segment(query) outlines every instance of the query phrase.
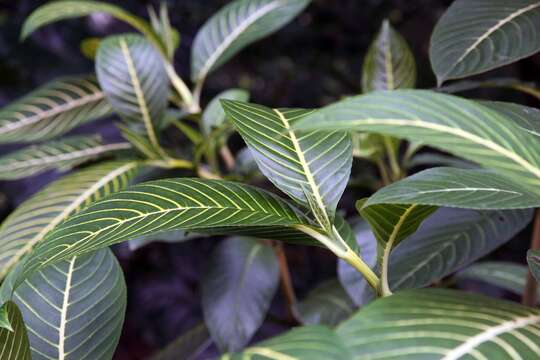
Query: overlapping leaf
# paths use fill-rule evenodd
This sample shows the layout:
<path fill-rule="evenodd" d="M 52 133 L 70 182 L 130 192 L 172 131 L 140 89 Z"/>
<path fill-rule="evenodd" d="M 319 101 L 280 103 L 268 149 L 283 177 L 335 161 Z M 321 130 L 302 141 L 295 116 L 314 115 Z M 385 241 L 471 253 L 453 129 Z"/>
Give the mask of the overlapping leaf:
<path fill-rule="evenodd" d="M 354 358 L 363 359 L 371 358 L 384 359 L 462 359 L 466 358 L 485 359 L 533 359 L 538 357 L 540 311 L 513 303 L 452 290 L 424 289 L 422 290 L 408 290 L 376 301 L 361 310 L 354 316 L 339 326 L 337 332 L 352 353 Z"/>
<path fill-rule="evenodd" d="M 226 120 L 226 116 L 224 111 L 221 105 L 220 100 L 224 99 L 241 101 L 245 102 L 249 100 L 249 93 L 242 89 L 230 89 L 220 93 L 213 98 L 206 107 L 202 115 L 202 122 L 201 124 L 203 132 L 207 135 L 211 134 L 212 129 L 216 127 L 220 127 L 222 123 Z"/>
<path fill-rule="evenodd" d="M 478 163 L 484 167 L 493 169 L 511 180 L 536 192 L 540 192 L 540 141 L 537 136 L 525 131 L 505 114 L 476 102 L 449 95 L 420 90 L 401 90 L 389 92 L 380 92 L 349 98 L 331 105 L 303 118 L 294 126 L 298 129 L 320 129 L 365 131 L 382 133 L 421 142 Z"/>
<path fill-rule="evenodd" d="M 128 34 L 109 37 L 100 44 L 96 58 L 96 71 L 99 82 L 114 110 L 122 116 L 132 126 L 141 125 L 141 132 L 147 136 L 150 142 L 156 149 L 160 149 L 155 128 L 162 119 L 167 106 L 169 88 L 167 75 L 162 57 L 152 44 L 139 35 Z"/>
<path fill-rule="evenodd" d="M 343 132 L 334 131 L 330 132 L 299 132 L 291 130 L 297 121 L 311 112 L 310 110 L 293 109 L 281 110 L 268 108 L 263 106 L 233 101 L 223 100 L 222 103 L 226 113 L 242 136 L 251 150 L 263 174 L 284 192 L 303 205 L 312 209 L 315 213 L 320 212 L 331 221 L 334 215 L 337 204 L 347 184 L 350 174 L 352 162 L 352 148 L 350 136 Z M 321 223 L 329 221 L 322 219 Z"/>
<path fill-rule="evenodd" d="M 512 103 L 497 101 L 480 101 L 485 106 L 494 109 L 503 114 L 524 130 L 540 138 L 540 109 L 535 108 Z"/>
<path fill-rule="evenodd" d="M 16 304 L 12 302 L 7 302 L 1 310 L 7 313 L 1 316 L 7 316 L 11 327 L 10 329 L 4 328 L 0 328 L 0 358 L 3 360 L 31 360 L 31 352 L 27 332 L 22 315 Z"/>
<path fill-rule="evenodd" d="M 222 351 L 239 351 L 246 345 L 263 322 L 279 283 L 279 267 L 277 258 L 272 247 L 255 239 L 247 238 L 230 238 L 221 243 L 212 255 L 209 266 L 202 280 L 202 306 L 206 324 L 214 340 Z"/>
<path fill-rule="evenodd" d="M 259 343 L 246 349 L 242 353 L 234 354 L 225 354 L 220 360 L 264 359 L 285 359 L 290 360 L 294 359 L 325 360 L 333 359 L 346 360 L 352 360 L 350 352 L 345 345 L 332 329 L 322 326 L 307 326 L 293 329 L 284 334 Z"/>
<path fill-rule="evenodd" d="M 11 153 L 0 158 L 0 179 L 5 180 L 13 180 L 29 176 L 53 169 L 62 170 L 67 170 L 85 162 L 123 150 L 131 148 L 130 144 L 125 142 L 121 143 L 104 144 L 100 138 L 95 136 L 77 136 L 49 142 L 44 144 L 31 146 Z"/>
<path fill-rule="evenodd" d="M 310 0 L 235 0 L 221 9 L 204 24 L 196 35 L 192 49 L 191 62 L 191 74 L 193 81 L 200 82 L 212 71 L 224 63 L 246 46 L 276 31 L 289 22 L 309 4 Z"/>
<path fill-rule="evenodd" d="M 540 282 L 540 251 L 538 250 L 529 250 L 527 253 L 527 260 L 529 267 L 530 270 L 532 274 L 537 281 L 538 282 Z"/>
<path fill-rule="evenodd" d="M 19 306 L 28 330 L 31 351 L 33 359 L 98 360 L 107 360 L 112 358 L 121 333 L 126 307 L 126 286 L 122 271 L 115 257 L 108 248 L 100 251 L 71 259 L 46 268 L 26 280 L 14 293 L 14 302 Z"/>
<path fill-rule="evenodd" d="M 107 162 L 74 173 L 52 183 L 19 206 L 0 226 L 0 278 L 4 277 L 11 268 L 55 227 L 70 215 L 93 202 L 109 194 L 120 190 L 125 187 L 137 171 L 137 162 Z"/>
<path fill-rule="evenodd" d="M 379 90 L 391 90 L 403 88 L 414 88 L 416 81 L 416 67 L 414 57 L 408 45 L 401 35 L 393 29 L 389 22 L 385 19 L 377 36 L 371 45 L 365 58 L 363 66 L 362 89 L 364 93 Z"/>
<path fill-rule="evenodd" d="M 56 79 L 30 93 L 24 97 L 12 103 L 0 110 L 0 143 L 30 142 L 46 140 L 63 134 L 77 126 L 104 116 L 111 112 L 111 108 L 93 75 L 75 76 Z"/>
<path fill-rule="evenodd" d="M 156 354 L 151 357 L 150 360 L 178 360 L 178 356 L 182 356 L 187 360 L 195 360 L 200 353 L 202 351 L 212 343 L 212 340 L 205 324 L 202 323 L 197 325 L 181 335 Z"/>
<path fill-rule="evenodd" d="M 455 0 L 436 25 L 431 39 L 430 56 L 434 72 L 437 76 L 439 85 L 446 80 L 465 77 L 483 72 L 518 60 L 533 54 L 540 49 L 540 2 L 536 0 Z"/>

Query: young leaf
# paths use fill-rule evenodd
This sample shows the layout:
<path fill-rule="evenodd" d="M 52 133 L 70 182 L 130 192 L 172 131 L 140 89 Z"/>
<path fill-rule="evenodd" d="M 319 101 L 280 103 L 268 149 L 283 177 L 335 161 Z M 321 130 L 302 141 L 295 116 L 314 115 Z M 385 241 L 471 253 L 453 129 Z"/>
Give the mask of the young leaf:
<path fill-rule="evenodd" d="M 97 165 L 71 174 L 52 183 L 20 205 L 0 226 L 0 279 L 3 279 L 10 269 L 39 242 L 43 239 L 46 234 L 70 215 L 93 202 L 113 192 L 119 191 L 127 185 L 137 172 L 138 166 L 136 162 L 117 162 L 113 161 Z"/>
<path fill-rule="evenodd" d="M 0 143 L 30 142 L 47 140 L 63 134 L 82 124 L 110 114 L 111 108 L 98 85 L 94 75 L 73 76 L 56 79 L 30 93 L 23 98 L 19 99 L 0 110 Z"/>
<path fill-rule="evenodd" d="M 334 326 L 349 316 L 355 308 L 354 304 L 340 283 L 337 279 L 333 279 L 324 282 L 319 285 L 308 294 L 305 299 L 296 304 L 296 310 L 303 324 L 308 325 L 323 325 Z"/>
<path fill-rule="evenodd" d="M 443 208 L 438 210 L 421 225 L 416 233 L 396 247 L 390 256 L 389 267 L 389 285 L 392 291 L 409 288 L 415 288 L 427 286 L 463 268 L 469 264 L 486 255 L 510 240 L 530 223 L 532 216 L 532 210 L 481 211 L 461 210 Z"/>
<path fill-rule="evenodd" d="M 416 81 L 416 68 L 414 56 L 404 38 L 397 32 L 393 29 L 388 20 L 385 19 L 377 36 L 371 45 L 364 61 L 362 77 L 362 91 L 365 93 L 378 90 L 391 90 L 403 88 L 414 88 Z"/>
<path fill-rule="evenodd" d="M 258 105 L 226 100 L 222 101 L 225 112 L 240 133 L 251 150 L 262 173 L 281 190 L 303 205 L 311 209 L 318 218 L 321 226 L 325 229 L 332 222 L 337 204 L 348 182 L 352 164 L 352 148 L 350 135 L 343 132 L 299 132 L 291 130 L 295 123 L 311 112 L 310 110 L 292 109 L 283 110 L 273 109 Z"/>
<path fill-rule="evenodd" d="M 408 290 L 376 301 L 361 310 L 354 316 L 340 325 L 337 330 L 338 335 L 349 348 L 355 358 L 362 359 L 372 358 L 383 359 L 437 359 L 454 360 L 467 358 L 484 359 L 537 359 L 540 337 L 537 328 L 540 323 L 540 311 L 513 303 L 465 293 L 460 291 L 436 289 L 424 289 L 422 290 Z"/>
<path fill-rule="evenodd" d="M 202 279 L 202 304 L 205 321 L 212 337 L 222 351 L 239 351 L 246 345 L 263 322 L 279 283 L 279 268 L 278 261 L 273 249 L 269 246 L 257 240 L 248 238 L 230 238 L 220 244 L 210 258 L 210 264 Z"/>
<path fill-rule="evenodd" d="M 390 92 L 378 92 L 349 98 L 328 106 L 299 120 L 294 127 L 299 130 L 311 130 L 318 129 L 366 131 L 386 134 L 421 142 L 478 163 L 484 167 L 493 169 L 516 183 L 528 187 L 536 193 L 540 193 L 540 141 L 538 137 L 524 130 L 504 114 L 476 102 L 449 95 L 435 93 L 422 90 L 398 90 Z"/>
<path fill-rule="evenodd" d="M 440 86 L 445 80 L 460 78 L 484 72 L 513 62 L 531 55 L 540 50 L 540 42 L 537 37 L 540 32 L 540 2 L 533 0 L 508 1 L 504 0 L 455 0 L 437 24 L 431 37 L 430 57 L 433 68 Z"/>
<path fill-rule="evenodd" d="M 3 360 L 31 360 L 31 355 L 29 342 L 26 328 L 20 311 L 15 303 L 11 302 L 7 302 L 2 306 L 1 310 L 9 321 L 11 329 L 8 329 L 4 327 L 0 328 L 0 358 Z"/>
<path fill-rule="evenodd" d="M 150 360 L 178 360 L 179 356 L 181 356 L 186 360 L 193 360 L 206 348 L 212 343 L 212 340 L 205 324 L 201 323 L 182 334 L 158 353 L 150 358 Z"/>
<path fill-rule="evenodd" d="M 212 99 L 206 107 L 202 115 L 202 121 L 201 125 L 204 134 L 208 136 L 211 132 L 213 128 L 220 127 L 222 123 L 226 120 L 226 116 L 224 111 L 221 105 L 220 100 L 225 99 L 232 100 L 241 101 L 245 102 L 249 100 L 249 93 L 242 89 L 230 89 L 220 93 Z"/>
<path fill-rule="evenodd" d="M 25 21 L 21 34 L 23 40 L 36 30 L 46 25 L 57 21 L 86 16 L 97 12 L 106 13 L 118 19 L 127 23 L 145 35 L 159 49 L 165 53 L 164 46 L 159 38 L 145 20 L 127 12 L 119 7 L 105 2 L 84 0 L 65 0 L 63 1 L 55 1 L 44 5 L 35 10 Z"/>
<path fill-rule="evenodd" d="M 169 90 L 168 78 L 162 57 L 150 43 L 139 35 L 128 34 L 108 37 L 100 45 L 96 58 L 96 71 L 99 82 L 114 110 L 122 116 L 127 122 L 133 126 L 142 122 L 143 132 L 155 149 L 161 149 L 155 129 L 162 118 L 166 109 Z"/>
<path fill-rule="evenodd" d="M 523 295 L 529 270 L 527 266 L 521 264 L 501 261 L 485 261 L 483 262 L 473 264 L 455 275 L 454 278 L 458 280 L 472 280 L 485 282 L 485 283 L 496 286 L 519 295 Z M 537 291 L 540 296 L 540 289 Z"/>
<path fill-rule="evenodd" d="M 256 344 L 246 349 L 242 353 L 234 354 L 225 354 L 220 360 L 266 359 L 277 359 L 290 360 L 294 359 L 325 360 L 333 359 L 346 360 L 352 360 L 350 352 L 333 330 L 323 326 L 307 326 L 292 329 L 284 334 Z"/>
<path fill-rule="evenodd" d="M 527 253 L 527 261 L 531 272 L 537 281 L 538 282 L 540 282 L 540 251 L 536 250 L 529 250 Z"/>
<path fill-rule="evenodd" d="M 29 340 L 33 358 L 74 359 L 87 359 L 106 360 L 112 358 L 121 333 L 125 313 L 127 292 L 122 270 L 110 249 L 103 249 L 97 252 L 74 258 L 43 269 L 25 281 L 14 293 L 14 302 L 19 306 L 29 333 Z"/>
<path fill-rule="evenodd" d="M 311 0 L 235 0 L 221 9 L 206 22 L 196 35 L 192 49 L 191 62 L 191 75 L 194 82 L 202 83 L 208 74 L 227 61 L 238 52 L 250 44 L 273 33 L 288 23 L 308 5 Z"/>
<path fill-rule="evenodd" d="M 5 180 L 14 180 L 34 175 L 48 170 L 55 169 L 62 171 L 70 169 L 85 162 L 123 150 L 130 149 L 131 145 L 128 143 L 123 143 L 103 144 L 100 137 L 92 136 L 77 136 L 49 142 L 44 144 L 31 146 L 11 153 L 0 158 L 0 179 Z"/>
<path fill-rule="evenodd" d="M 488 170 L 461 169 L 441 167 L 426 170 L 387 186 L 379 190 L 370 198 L 369 202 L 392 204 L 416 204 L 477 209 L 516 209 L 540 207 L 540 195 L 521 186 L 506 178 Z"/>

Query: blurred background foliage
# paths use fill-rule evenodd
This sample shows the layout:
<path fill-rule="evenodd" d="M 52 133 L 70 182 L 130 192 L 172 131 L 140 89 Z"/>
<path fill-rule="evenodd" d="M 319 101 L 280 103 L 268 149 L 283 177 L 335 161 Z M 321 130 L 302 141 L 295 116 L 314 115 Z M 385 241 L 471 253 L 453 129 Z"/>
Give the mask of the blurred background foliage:
<path fill-rule="evenodd" d="M 418 71 L 418 87 L 429 88 L 436 85 L 428 58 L 429 38 L 435 23 L 451 0 L 314 0 L 307 10 L 281 31 L 247 48 L 208 79 L 203 102 L 226 88 L 241 87 L 250 90 L 252 102 L 282 107 L 316 107 L 348 95 L 360 93 L 362 59 L 385 17 L 405 37 L 416 56 Z M 216 242 L 212 238 L 177 244 L 153 244 L 139 251 L 130 252 L 125 245 L 117 247 L 116 252 L 125 270 L 129 293 L 128 311 L 124 331 L 115 359 L 144 359 L 186 330 L 202 322 L 199 292 L 199 278 L 204 269 L 208 255 Z M 133 30 L 108 16 L 99 14 L 80 20 L 65 21 L 43 28 L 23 44 L 18 39 L 24 18 L 45 1 L 31 0 L 0 0 L 0 107 L 51 79 L 64 75 L 93 72 L 93 63 L 81 54 L 80 45 L 84 39 Z M 197 29 L 228 0 L 168 0 L 172 25 L 181 33 L 181 44 L 174 61 L 179 73 L 188 80 L 189 51 Z M 295 286 L 300 296 L 321 281 L 335 274 L 335 258 L 323 250 L 286 247 Z M 0 182 L 0 204 L 2 218 L 18 204 L 56 176 L 51 173 L 15 182 Z M 485 75 L 485 77 L 514 77 L 529 81 L 535 81 L 535 71 L 540 65 L 540 57 L 536 56 Z M 258 333 L 255 340 L 271 335 L 291 325 L 287 322 L 281 297 L 277 296 L 265 324 Z M 534 99 L 518 93 L 497 89 L 483 89 L 466 95 L 508 100 L 538 106 Z M 527 245 L 528 230 L 490 258 L 520 261 L 513 253 L 522 254 Z M 120 137 L 111 126 L 110 118 L 78 128 L 77 133 L 97 131 L 110 140 Z M 146 16 L 147 5 L 159 6 L 159 1 L 127 0 L 111 1 L 140 16 Z M 204 359 L 216 354 L 216 349 L 211 347 L 199 358 Z M 237 149 L 242 145 L 238 138 L 233 138 L 233 148 Z M 16 146 L 0 146 L 2 155 Z M 357 198 L 349 194 L 348 203 Z"/>

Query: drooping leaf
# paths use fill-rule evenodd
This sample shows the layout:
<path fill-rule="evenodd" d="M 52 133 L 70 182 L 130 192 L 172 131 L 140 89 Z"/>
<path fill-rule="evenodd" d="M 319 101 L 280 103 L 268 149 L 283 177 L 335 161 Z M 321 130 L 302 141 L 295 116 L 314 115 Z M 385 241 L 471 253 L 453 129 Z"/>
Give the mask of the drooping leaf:
<path fill-rule="evenodd" d="M 0 110 L 0 143 L 23 143 L 47 140 L 63 134 L 82 124 L 110 114 L 111 108 L 98 85 L 94 75 L 73 76 L 56 79 L 37 89 Z"/>
<path fill-rule="evenodd" d="M 488 170 L 460 169 L 445 167 L 426 170 L 380 189 L 370 198 L 369 203 L 404 204 L 413 204 L 430 205 L 476 209 L 513 209 L 532 208 L 540 206 L 540 195 L 521 186 L 506 178 Z"/>
<path fill-rule="evenodd" d="M 206 107 L 202 115 L 201 124 L 203 132 L 208 136 L 211 132 L 213 127 L 219 127 L 226 120 L 226 116 L 224 111 L 221 105 L 220 100 L 224 99 L 241 101 L 245 102 L 249 100 L 249 93 L 242 89 L 230 89 L 220 93 L 213 98 Z"/>
<path fill-rule="evenodd" d="M 196 35 L 192 49 L 191 62 L 191 77 L 194 82 L 202 82 L 210 72 L 223 64 L 245 47 L 254 42 L 273 33 L 288 23 L 308 5 L 311 0 L 235 0 L 221 9 L 204 24 Z"/>
<path fill-rule="evenodd" d="M 21 38 L 24 39 L 41 27 L 57 21 L 86 16 L 95 13 L 105 13 L 127 23 L 145 35 L 158 48 L 164 52 L 164 46 L 149 24 L 143 19 L 131 14 L 119 7 L 105 2 L 84 0 L 64 0 L 62 1 L 54 1 L 39 7 L 26 19 L 21 32 Z"/>
<path fill-rule="evenodd" d="M 364 93 L 379 90 L 391 90 L 403 88 L 414 88 L 416 81 L 416 67 L 414 57 L 408 45 L 403 37 L 393 29 L 388 20 L 384 20 L 380 30 L 370 47 L 364 60 L 362 80 L 362 89 Z"/>
<path fill-rule="evenodd" d="M 352 360 L 351 354 L 345 345 L 332 329 L 322 326 L 306 326 L 292 329 L 284 334 L 256 344 L 237 354 L 224 354 L 220 360 L 264 359 L 277 359 L 290 360 L 294 359 L 325 360 L 333 359 L 346 360 Z"/>
<path fill-rule="evenodd" d="M 132 239 L 128 241 L 128 246 L 131 251 L 137 250 L 151 243 L 156 242 L 177 243 L 190 240 L 195 238 L 205 236 L 200 234 L 190 233 L 183 230 L 173 230 L 173 231 L 147 235 Z"/>
<path fill-rule="evenodd" d="M 540 282 L 540 251 L 536 250 L 529 250 L 527 253 L 527 261 L 531 272 L 537 281 L 538 282 Z"/>
<path fill-rule="evenodd" d="M 0 279 L 4 278 L 8 271 L 39 242 L 43 239 L 46 234 L 70 215 L 93 202 L 109 194 L 123 189 L 136 174 L 138 167 L 137 162 L 119 162 L 113 161 L 93 166 L 62 178 L 52 183 L 20 205 L 0 226 Z"/>
<path fill-rule="evenodd" d="M 296 310 L 303 324 L 308 325 L 323 325 L 334 326 L 349 316 L 355 308 L 354 304 L 343 287 L 337 279 L 331 279 L 320 284 L 307 295 L 305 299 L 296 304 Z"/>
<path fill-rule="evenodd" d="M 532 215 L 532 210 L 479 211 L 442 208 L 426 220 L 413 235 L 395 248 L 390 256 L 389 265 L 389 283 L 392 291 L 410 288 L 415 288 L 427 286 L 465 267 L 480 258 L 488 254 L 511 239 L 530 223 Z"/>
<path fill-rule="evenodd" d="M 122 328 L 125 313 L 127 292 L 122 270 L 110 249 L 103 249 L 97 252 L 74 258 L 43 269 L 25 281 L 14 293 L 14 302 L 19 306 L 29 333 L 30 348 L 34 359 L 46 358 L 72 360 L 81 360 L 86 359 L 105 360 L 112 359 Z"/>
<path fill-rule="evenodd" d="M 485 261 L 483 262 L 475 263 L 455 275 L 456 280 L 470 280 L 481 281 L 493 285 L 522 296 L 524 292 L 527 278 L 529 270 L 527 266 L 521 264 L 502 261 Z M 540 295 L 540 290 L 538 290 L 538 294 Z"/>
<path fill-rule="evenodd" d="M 121 143 L 104 144 L 100 138 L 95 136 L 77 136 L 54 141 L 39 145 L 30 146 L 8 154 L 0 158 L 0 179 L 5 180 L 14 180 L 34 175 L 49 170 L 56 169 L 61 171 L 70 169 L 85 162 L 131 148 L 130 144 L 125 142 Z"/>
<path fill-rule="evenodd" d="M 162 57 L 154 47 L 142 36 L 131 34 L 107 37 L 100 45 L 96 58 L 96 71 L 99 82 L 113 109 L 123 117 L 130 125 L 135 127 L 138 125 L 142 128 L 140 132 L 144 134 L 156 149 L 160 149 L 159 143 L 155 129 L 163 118 L 167 105 L 169 89 L 168 78 Z"/>
<path fill-rule="evenodd" d="M 430 56 L 433 69 L 437 77 L 439 85 L 446 80 L 464 77 L 484 72 L 513 62 L 531 55 L 540 50 L 540 42 L 537 37 L 540 32 L 540 2 L 536 0 L 517 0 L 513 1 L 499 0 L 455 0 L 436 25 L 431 39 Z"/>
<path fill-rule="evenodd" d="M 340 325 L 337 330 L 338 335 L 349 348 L 354 358 L 363 359 L 371 358 L 384 359 L 463 359 L 467 358 L 484 359 L 533 359 L 538 357 L 538 345 L 540 338 L 537 328 L 540 321 L 540 311 L 513 303 L 465 293 L 460 291 L 437 289 L 406 290 L 405 291 L 377 300 L 361 310 L 354 316 Z"/>
<path fill-rule="evenodd" d="M 202 279 L 202 306 L 206 324 L 212 337 L 222 352 L 239 351 L 246 345 L 263 322 L 279 283 L 279 266 L 277 258 L 272 247 L 255 239 L 247 238 L 230 238 L 220 244 L 210 258 L 209 266 Z"/>
<path fill-rule="evenodd" d="M 497 171 L 520 185 L 527 186 L 534 192 L 540 192 L 540 141 L 537 136 L 525 131 L 504 114 L 476 102 L 449 95 L 420 90 L 398 90 L 390 92 L 380 92 L 349 98 L 328 106 L 303 118 L 295 124 L 295 128 L 309 130 L 316 129 L 365 131 L 382 133 L 420 142 L 451 153 Z"/>
<path fill-rule="evenodd" d="M 352 164 L 352 149 L 350 136 L 343 132 L 299 132 L 291 130 L 293 125 L 303 117 L 309 114 L 311 110 L 291 109 L 284 110 L 272 109 L 258 105 L 226 100 L 222 101 L 225 112 L 244 139 L 255 158 L 262 173 L 280 189 L 301 204 L 311 209 L 317 217 L 320 212 L 322 219 L 318 221 L 323 225 L 332 221 L 337 204 L 348 182 Z"/>
<path fill-rule="evenodd" d="M 11 329 L 8 329 L 3 326 L 0 330 L 0 358 L 3 360 L 31 360 L 31 355 L 29 342 L 26 328 L 20 311 L 15 303 L 11 302 L 7 302 L 2 306 L 1 310 L 9 321 Z"/>
<path fill-rule="evenodd" d="M 201 323 L 181 335 L 158 353 L 150 358 L 150 360 L 176 360 L 180 357 L 186 360 L 194 360 L 199 353 L 211 344 L 212 340 L 205 324 Z"/>

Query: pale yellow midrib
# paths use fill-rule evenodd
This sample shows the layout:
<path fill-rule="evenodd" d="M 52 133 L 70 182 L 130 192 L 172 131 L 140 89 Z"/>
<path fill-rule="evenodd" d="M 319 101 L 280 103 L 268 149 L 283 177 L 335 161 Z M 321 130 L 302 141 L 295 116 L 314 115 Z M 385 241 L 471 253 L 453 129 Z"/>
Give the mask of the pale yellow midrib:
<path fill-rule="evenodd" d="M 64 360 L 66 355 L 65 350 L 65 334 L 67 322 L 67 315 L 69 304 L 69 299 L 72 279 L 72 275 L 74 270 L 74 266 L 77 256 L 74 256 L 70 261 L 68 271 L 66 275 L 66 283 L 64 291 L 63 301 L 61 311 L 61 315 L 59 329 L 58 359 L 59 360 Z"/>

